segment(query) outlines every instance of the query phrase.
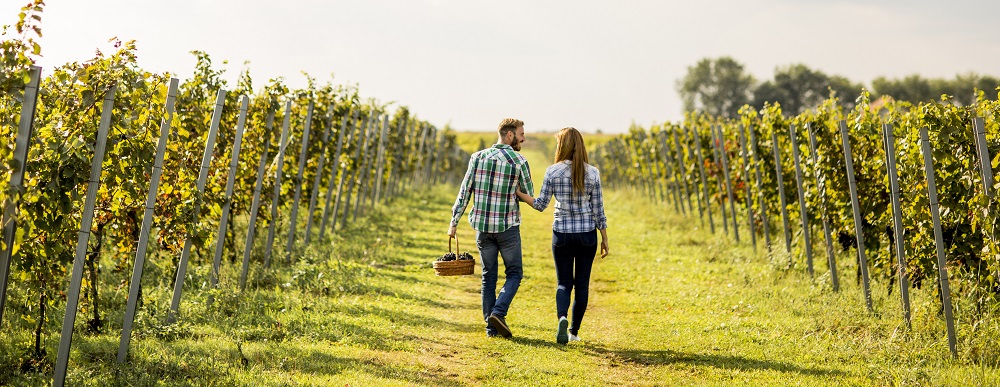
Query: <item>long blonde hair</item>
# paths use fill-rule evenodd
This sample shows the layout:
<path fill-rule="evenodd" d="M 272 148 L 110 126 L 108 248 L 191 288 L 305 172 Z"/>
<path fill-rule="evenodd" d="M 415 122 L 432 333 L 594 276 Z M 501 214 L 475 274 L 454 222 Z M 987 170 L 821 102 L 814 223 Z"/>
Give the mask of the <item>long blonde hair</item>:
<path fill-rule="evenodd" d="M 567 127 L 560 130 L 556 135 L 557 142 L 555 154 L 555 163 L 567 160 L 571 160 L 571 177 L 574 193 L 583 193 L 585 188 L 585 181 L 586 167 L 589 162 L 581 133 L 573 127 Z"/>

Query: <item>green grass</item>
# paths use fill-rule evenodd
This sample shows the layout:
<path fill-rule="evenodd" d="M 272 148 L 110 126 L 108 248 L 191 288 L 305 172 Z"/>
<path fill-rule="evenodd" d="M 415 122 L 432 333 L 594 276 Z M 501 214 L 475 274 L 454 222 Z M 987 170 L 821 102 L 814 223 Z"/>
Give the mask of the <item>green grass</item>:
<path fill-rule="evenodd" d="M 875 315 L 868 314 L 852 275 L 842 275 L 842 292 L 832 293 L 822 261 L 817 260 L 817 279 L 810 279 L 796 256 L 790 268 L 787 254 L 768 255 L 722 236 L 720 226 L 714 235 L 695 218 L 675 215 L 671 205 L 650 202 L 644 195 L 626 191 L 606 193 L 611 255 L 595 262 L 589 308 L 580 333 L 583 343 L 556 344 L 555 279 L 550 246 L 551 208 L 542 213 L 525 208 L 522 229 L 525 275 L 507 319 L 515 336 L 510 340 L 485 337 L 481 315 L 478 268 L 473 276 L 435 277 L 430 262 L 448 249 L 447 223 L 456 188 L 443 186 L 426 189 L 416 188 L 339 233 L 332 241 L 305 247 L 297 261 L 271 272 L 253 271 L 254 286 L 243 295 L 236 289 L 238 266 L 223 264 L 222 291 L 214 291 L 215 303 L 207 305 L 207 265 L 193 266 L 179 324 L 162 324 L 170 295 L 170 259 L 150 264 L 148 284 L 128 365 L 115 364 L 124 290 L 109 292 L 108 334 L 83 334 L 80 316 L 70 363 L 68 385 L 96 386 L 137 385 L 285 385 L 388 386 L 541 385 L 583 386 L 606 385 L 670 386 L 677 385 L 1000 385 L 996 353 L 997 319 L 960 320 L 959 359 L 951 361 L 932 289 L 913 289 L 913 331 L 904 330 L 897 297 L 886 295 L 887 284 L 875 281 Z M 0 385 L 50 385 L 51 369 L 22 374 L 17 367 L 32 334 L 17 321 L 0 332 Z M 532 136 L 524 149 L 536 174 L 548 165 L 551 143 Z M 471 228 L 463 220 L 459 229 L 460 246 L 478 257 Z M 839 256 L 842 274 L 855 272 L 847 254 Z M 50 368 L 58 336 L 47 335 Z M 57 331 L 63 313 L 57 310 L 50 325 Z"/>

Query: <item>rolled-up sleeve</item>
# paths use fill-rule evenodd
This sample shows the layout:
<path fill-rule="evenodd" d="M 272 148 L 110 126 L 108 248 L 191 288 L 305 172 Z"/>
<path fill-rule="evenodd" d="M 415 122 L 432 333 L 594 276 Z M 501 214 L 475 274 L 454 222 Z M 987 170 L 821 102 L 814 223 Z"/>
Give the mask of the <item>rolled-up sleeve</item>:
<path fill-rule="evenodd" d="M 456 200 L 452 209 L 452 218 L 450 224 L 453 228 L 457 226 L 463 213 L 464 213 L 469 203 L 472 196 L 473 181 L 475 174 L 477 162 L 475 155 L 470 158 L 468 169 L 462 182 Z"/>
<path fill-rule="evenodd" d="M 550 170 L 552 169 L 547 169 L 543 179 L 542 185 L 540 189 L 539 194 L 535 199 L 532 208 L 540 212 L 546 209 L 552 196 L 553 196 L 551 179 Z"/>
<path fill-rule="evenodd" d="M 594 167 L 595 175 L 595 182 L 593 191 L 590 194 L 591 206 L 593 213 L 596 229 L 603 230 L 607 228 L 607 220 L 605 215 L 600 175 L 598 170 Z"/>

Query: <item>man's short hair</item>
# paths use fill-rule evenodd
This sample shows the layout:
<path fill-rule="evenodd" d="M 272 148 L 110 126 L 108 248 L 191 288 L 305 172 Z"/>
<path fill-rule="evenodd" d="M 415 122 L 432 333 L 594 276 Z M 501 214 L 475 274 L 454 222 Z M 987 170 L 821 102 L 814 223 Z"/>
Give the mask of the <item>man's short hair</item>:
<path fill-rule="evenodd" d="M 501 121 L 498 127 L 498 133 L 501 138 L 505 136 L 508 132 L 515 131 L 519 127 L 523 126 L 524 122 L 520 120 L 512 118 L 506 118 Z"/>

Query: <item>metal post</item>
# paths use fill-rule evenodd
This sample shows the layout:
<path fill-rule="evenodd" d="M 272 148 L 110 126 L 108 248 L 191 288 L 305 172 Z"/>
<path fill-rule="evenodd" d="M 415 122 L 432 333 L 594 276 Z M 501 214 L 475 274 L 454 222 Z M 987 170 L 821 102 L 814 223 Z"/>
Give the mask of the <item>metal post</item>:
<path fill-rule="evenodd" d="M 887 158 L 886 166 L 889 177 L 894 220 L 894 240 L 897 259 L 897 269 L 902 306 L 905 320 L 908 329 L 912 329 L 910 314 L 910 304 L 908 292 L 909 287 L 906 272 L 906 265 L 901 208 L 899 196 L 898 180 L 896 166 L 894 138 L 893 129 L 891 124 L 883 124 L 883 133 L 885 141 L 885 147 Z"/>
<path fill-rule="evenodd" d="M 693 128 L 689 127 L 689 132 L 692 137 L 697 156 L 701 182 L 704 198 L 705 196 L 705 204 L 711 232 L 715 233 L 714 222 L 712 215 L 706 173 L 704 167 L 704 159 L 701 144 L 696 132 Z"/>
<path fill-rule="evenodd" d="M 307 114 L 304 125 L 303 134 L 301 140 L 302 144 L 300 152 L 297 176 L 293 183 L 295 188 L 294 193 L 291 212 L 289 220 L 289 232 L 288 241 L 286 245 L 286 262 L 292 262 L 293 250 L 296 237 L 298 206 L 301 195 L 304 170 L 309 156 L 308 151 L 310 129 L 314 105 L 314 101 L 310 99 L 307 109 Z"/>
<path fill-rule="evenodd" d="M 936 190 L 935 179 L 931 149 L 928 136 L 928 129 L 924 126 L 920 131 L 926 178 L 928 185 L 928 195 L 933 224 L 938 265 L 939 282 L 950 350 L 953 358 L 957 358 L 956 337 L 952 308 L 948 274 L 946 266 L 946 258 L 944 248 L 944 243 L 939 210 L 939 204 Z"/>
<path fill-rule="evenodd" d="M 673 168 L 671 168 L 672 161 L 669 155 L 669 148 L 666 141 L 666 132 L 665 130 L 661 132 L 660 140 L 661 144 L 661 153 L 664 159 L 664 166 L 666 170 L 666 175 L 667 183 L 671 188 L 671 198 L 675 208 L 675 212 L 683 214 L 684 212 L 683 207 L 681 207 L 681 203 L 678 185 L 676 182 L 676 177 L 673 173 Z"/>
<path fill-rule="evenodd" d="M 791 253 L 791 236 L 789 228 L 789 223 L 787 211 L 787 205 L 785 197 L 784 188 L 782 168 L 778 141 L 776 132 L 772 131 L 772 145 L 775 161 L 777 181 L 781 209 L 781 213 L 784 229 L 784 236 L 787 253 Z"/>
<path fill-rule="evenodd" d="M 76 316 L 78 308 L 84 267 L 92 225 L 95 206 L 100 183 L 107 142 L 107 137 L 111 122 L 116 90 L 116 86 L 111 86 L 105 95 L 101 115 L 100 123 L 95 143 L 95 149 L 88 186 L 85 198 L 85 204 L 81 217 L 81 225 L 78 235 L 78 240 L 68 293 L 67 302 L 55 367 L 53 386 L 60 387 L 64 385 L 67 371 L 68 361 Z"/>
<path fill-rule="evenodd" d="M 814 277 L 814 271 L 812 255 L 811 232 L 811 228 L 808 219 L 808 213 L 804 198 L 805 194 L 802 182 L 802 174 L 798 144 L 797 144 L 794 125 L 789 126 L 789 133 L 791 141 L 796 176 L 796 180 L 800 210 L 800 214 L 802 225 L 803 237 L 805 244 L 805 249 L 807 269 L 811 277 Z"/>
<path fill-rule="evenodd" d="M 828 263 L 834 292 L 839 292 L 839 279 L 833 247 L 827 212 L 827 207 L 825 185 L 825 179 L 822 173 L 818 159 L 815 135 L 811 124 L 807 123 L 806 128 L 809 135 L 811 156 L 817 184 L 817 188 L 821 201 L 822 221 L 828 258 Z"/>
<path fill-rule="evenodd" d="M 769 229 L 769 219 L 763 191 L 762 174 L 760 164 L 758 143 L 753 126 L 747 128 L 751 140 L 753 160 L 756 178 L 756 183 L 758 195 L 760 212 L 761 216 L 764 236 L 766 245 L 769 251 L 772 251 L 772 246 L 771 237 Z"/>
<path fill-rule="evenodd" d="M 852 158 L 851 149 L 846 121 L 842 120 L 839 123 L 845 155 L 846 169 L 846 173 L 849 184 L 852 206 L 854 217 L 856 237 L 858 253 L 858 262 L 860 271 L 862 275 L 864 296 L 869 312 L 873 312 L 873 309 L 868 268 L 868 264 L 865 251 L 864 237 L 861 210 L 858 197 Z"/>
<path fill-rule="evenodd" d="M 30 70 L 30 82 L 25 86 L 18 131 L 15 144 L 8 190 L 3 205 L 2 225 L 3 229 L 3 243 L 0 253 L 0 325 L 2 325 L 10 270 L 17 227 L 16 210 L 24 189 L 23 184 L 31 135 L 33 131 L 33 123 L 37 102 L 38 92 L 40 81 L 41 68 L 33 65 Z"/>
<path fill-rule="evenodd" d="M 352 164 L 352 169 L 349 178 L 347 182 L 348 184 L 344 206 L 344 211 L 341 223 L 341 227 L 342 229 L 346 227 L 346 223 L 351 209 L 351 199 L 354 187 L 358 185 L 353 182 L 360 172 L 360 160 L 362 148 L 367 146 L 368 135 L 370 125 L 372 121 L 372 117 L 367 117 L 364 124 L 359 129 L 359 135 L 361 135 L 361 139 L 357 142 Z"/>
<path fill-rule="evenodd" d="M 693 213 L 693 206 L 691 202 L 691 197 L 686 178 L 687 172 L 686 166 L 683 160 L 684 158 L 683 149 L 676 130 L 672 131 L 672 132 L 676 148 L 677 157 L 677 161 L 679 165 L 679 170 L 681 175 L 684 192 L 689 211 L 690 209 Z"/>
<path fill-rule="evenodd" d="M 680 129 L 682 132 L 681 136 L 684 138 L 683 147 L 687 149 L 687 155 L 693 161 L 697 159 L 691 146 L 692 140 L 688 130 L 685 130 L 685 127 L 681 126 Z M 702 207 L 702 201 L 698 192 L 698 185 L 697 180 L 692 184 L 692 190 L 698 204 L 699 218 L 701 222 L 701 227 L 704 227 L 704 210 Z"/>
<path fill-rule="evenodd" d="M 715 158 L 714 162 L 719 165 L 721 165 L 721 160 L 722 160 L 719 141 L 722 140 L 717 137 L 714 125 L 710 125 L 709 128 L 711 135 L 713 150 Z M 721 205 L 722 218 L 723 222 L 724 234 L 728 235 L 728 217 L 725 204 L 725 198 L 723 198 Z M 722 176 L 717 176 L 717 186 L 720 197 L 725 188 L 723 178 Z M 720 169 L 725 168 L 720 166 Z"/>
<path fill-rule="evenodd" d="M 388 135 L 389 123 L 389 119 L 388 115 L 384 115 L 382 132 L 380 136 L 378 151 L 377 163 L 375 195 L 373 199 L 372 206 L 379 202 L 382 191 L 382 184 L 385 170 L 386 146 L 386 138 Z"/>
<path fill-rule="evenodd" d="M 336 198 L 334 208 L 332 212 L 333 220 L 331 223 L 331 232 L 335 232 L 337 220 L 339 217 L 339 211 L 341 207 L 343 193 L 345 184 L 348 180 L 349 174 L 350 173 L 347 169 L 348 163 L 343 161 L 340 165 L 340 172 Z M 350 143 L 354 142 L 356 136 L 355 129 L 358 129 L 358 135 L 360 135 L 360 130 L 362 130 L 358 122 L 358 111 L 356 110 L 352 119 L 350 133 L 348 133 L 346 142 Z M 352 161 L 353 159 L 348 160 Z"/>
<path fill-rule="evenodd" d="M 169 82 L 168 91 L 165 106 L 165 116 L 161 121 L 160 132 L 150 178 L 150 187 L 147 195 L 142 225 L 140 232 L 127 301 L 119 350 L 117 357 L 117 363 L 125 363 L 130 343 L 131 333 L 138 301 L 151 225 L 155 211 L 155 204 L 164 160 L 167 141 L 169 136 L 174 109 L 178 91 L 179 79 L 171 78 Z"/>
<path fill-rule="evenodd" d="M 371 159 L 369 148 L 372 148 L 375 141 L 373 138 L 377 134 L 380 121 L 380 117 L 374 116 L 372 123 L 366 138 L 365 144 L 362 150 L 364 160 L 358 176 L 358 191 L 354 203 L 353 216 L 352 221 L 356 221 L 360 210 L 361 204 L 365 199 L 369 182 Z"/>
<path fill-rule="evenodd" d="M 304 243 L 308 245 L 310 241 L 313 220 L 318 198 L 321 180 L 324 170 L 327 150 L 326 149 L 332 129 L 333 113 L 335 106 L 332 102 L 328 109 L 327 118 L 320 148 L 319 159 L 310 196 L 309 205 L 307 216 L 307 223 L 305 231 Z"/>
<path fill-rule="evenodd" d="M 330 206 L 333 196 L 333 192 L 334 182 L 337 181 L 338 172 L 342 172 L 340 157 L 343 147 L 344 139 L 347 128 L 347 123 L 350 119 L 350 112 L 347 112 L 342 119 L 342 124 L 338 134 L 338 139 L 334 158 L 332 159 L 331 172 L 325 197 L 325 204 L 319 231 L 319 239 L 324 240 L 325 234 L 329 219 L 330 211 L 329 213 Z M 333 212 L 336 213 L 336 208 Z"/>
<path fill-rule="evenodd" d="M 752 195 L 749 180 L 749 162 L 747 152 L 747 148 L 745 132 L 745 128 L 741 123 L 740 125 L 739 139 L 741 148 L 741 153 L 743 164 L 741 175 L 744 181 L 746 200 L 746 204 L 748 219 L 748 228 L 754 250 L 756 251 L 757 246 L 756 239 L 756 230 L 754 222 L 755 216 L 752 206 L 753 206 Z"/>
<path fill-rule="evenodd" d="M 984 120 L 981 116 L 973 119 L 974 127 L 974 134 L 979 155 L 980 172 L 983 178 L 984 195 L 992 199 L 994 193 L 992 191 L 994 183 L 991 162 L 992 159 L 987 146 L 986 135 Z"/>
<path fill-rule="evenodd" d="M 205 186 L 209 171 L 224 104 L 226 92 L 224 89 L 220 89 L 217 94 L 215 106 L 203 156 L 196 188 L 196 199 L 193 210 L 193 218 L 191 222 L 191 227 L 196 228 L 199 221 Z M 186 238 L 176 273 L 173 296 L 167 319 L 168 324 L 174 322 L 178 311 L 183 285 L 186 275 L 186 270 L 192 247 L 192 231 Z"/>
<path fill-rule="evenodd" d="M 242 96 L 235 137 L 232 150 L 231 161 L 227 180 L 224 200 L 222 206 L 222 211 L 216 241 L 215 251 L 212 269 L 210 272 L 210 284 L 213 289 L 217 287 L 219 279 L 219 274 L 226 236 L 231 208 L 233 189 L 237 172 L 236 170 L 239 163 L 239 155 L 245 126 L 249 103 L 249 99 L 246 95 Z M 207 302 L 211 304 L 213 300 L 210 294 Z"/>
<path fill-rule="evenodd" d="M 278 209 L 280 203 L 281 179 L 282 181 L 285 151 L 288 144 L 290 127 L 291 107 L 291 100 L 286 100 L 283 118 L 282 131 L 279 143 L 279 147 L 275 162 L 276 167 L 271 200 L 270 217 L 268 225 L 268 234 L 263 262 L 263 266 L 266 270 L 270 265 L 270 259 L 273 248 L 273 244 L 275 237 Z"/>
<path fill-rule="evenodd" d="M 263 180 L 266 170 L 273 127 L 275 112 L 273 109 L 268 111 L 266 120 L 262 151 L 259 161 L 251 208 L 251 212 L 248 222 L 248 227 L 247 234 L 244 246 L 244 252 L 241 270 L 240 281 L 240 285 L 241 291 L 245 290 L 248 273 L 249 264 L 254 243 L 256 224 L 259 211 L 261 194 L 263 187 Z"/>
<path fill-rule="evenodd" d="M 728 157 L 728 153 L 725 148 L 724 134 L 722 130 L 722 125 L 718 125 L 716 128 L 719 140 L 719 149 L 721 156 L 726 185 L 726 189 L 732 215 L 732 223 L 735 241 L 739 244 L 740 240 L 738 230 L 738 224 L 734 198 L 729 170 Z"/>

